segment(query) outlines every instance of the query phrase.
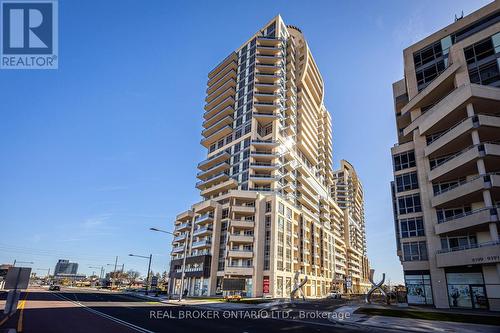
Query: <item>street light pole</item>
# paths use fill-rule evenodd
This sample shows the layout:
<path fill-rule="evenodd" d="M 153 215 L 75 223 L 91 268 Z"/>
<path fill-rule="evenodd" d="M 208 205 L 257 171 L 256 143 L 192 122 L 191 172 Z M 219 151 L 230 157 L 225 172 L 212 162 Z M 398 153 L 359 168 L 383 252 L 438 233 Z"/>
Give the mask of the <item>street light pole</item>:
<path fill-rule="evenodd" d="M 184 244 L 183 263 L 181 273 L 181 281 L 179 297 L 179 302 L 182 301 L 182 297 L 184 290 L 183 292 L 184 287 L 185 271 L 186 262 L 187 252 L 187 239 Z"/>
<path fill-rule="evenodd" d="M 13 267 L 15 267 L 16 263 L 30 264 L 34 264 L 34 262 L 21 261 L 17 261 L 16 258 L 13 263 Z"/>
<path fill-rule="evenodd" d="M 184 286 L 185 271 L 187 252 L 187 247 L 188 249 L 187 242 L 187 238 L 184 244 L 183 263 L 181 270 L 181 282 L 179 296 L 179 301 L 182 301 L 183 290 Z M 175 236 L 174 233 L 156 228 L 152 227 L 149 229 L 152 231 L 162 232 Z M 169 289 L 173 291 L 172 278 L 169 273 Z"/>
<path fill-rule="evenodd" d="M 146 289 L 146 293 L 144 294 L 148 295 L 148 288 L 150 281 L 150 269 L 152 257 L 152 255 L 151 253 L 149 257 L 148 270 L 147 276 Z"/>
<path fill-rule="evenodd" d="M 148 295 L 148 288 L 150 276 L 150 270 L 152 258 L 152 254 L 150 254 L 148 258 L 148 256 L 137 255 L 133 254 L 129 254 L 129 256 L 139 257 L 142 258 L 149 259 L 148 266 L 147 279 L 145 289 L 145 294 Z"/>

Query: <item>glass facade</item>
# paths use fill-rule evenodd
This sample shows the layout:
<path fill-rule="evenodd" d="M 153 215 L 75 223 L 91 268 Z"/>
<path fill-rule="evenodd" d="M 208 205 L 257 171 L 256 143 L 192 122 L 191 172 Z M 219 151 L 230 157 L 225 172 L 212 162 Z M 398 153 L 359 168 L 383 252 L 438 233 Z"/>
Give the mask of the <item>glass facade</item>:
<path fill-rule="evenodd" d="M 409 304 L 433 304 L 433 300 L 431 284 L 430 275 L 428 271 L 424 271 L 422 272 L 405 272 L 405 282 L 407 290 L 407 296 Z"/>
<path fill-rule="evenodd" d="M 447 287 L 449 301 L 450 307 L 457 308 L 463 308 L 488 309 L 488 301 L 487 299 L 483 276 L 481 272 L 454 272 L 452 273 L 446 273 Z"/>

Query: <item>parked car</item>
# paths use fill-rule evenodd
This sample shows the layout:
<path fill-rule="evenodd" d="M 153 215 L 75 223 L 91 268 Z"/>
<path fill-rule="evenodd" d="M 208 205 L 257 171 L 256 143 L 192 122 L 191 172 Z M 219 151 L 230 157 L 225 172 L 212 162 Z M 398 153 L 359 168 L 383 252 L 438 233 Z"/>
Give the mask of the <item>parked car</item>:
<path fill-rule="evenodd" d="M 60 291 L 60 286 L 58 285 L 50 285 L 49 288 L 50 291 Z"/>
<path fill-rule="evenodd" d="M 336 292 L 335 291 L 331 292 L 328 296 L 328 298 L 339 299 L 341 299 L 341 294 L 340 292 Z"/>

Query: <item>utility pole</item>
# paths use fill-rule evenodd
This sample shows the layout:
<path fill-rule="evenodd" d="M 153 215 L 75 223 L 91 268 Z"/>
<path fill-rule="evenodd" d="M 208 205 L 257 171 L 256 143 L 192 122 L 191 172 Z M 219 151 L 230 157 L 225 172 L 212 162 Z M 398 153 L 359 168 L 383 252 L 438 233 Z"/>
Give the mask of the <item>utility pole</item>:
<path fill-rule="evenodd" d="M 113 274 L 114 276 L 112 280 L 112 288 L 113 290 L 115 280 L 116 278 L 116 270 L 117 266 L 118 256 L 116 256 L 115 261 Z"/>
<path fill-rule="evenodd" d="M 149 259 L 148 270 L 147 274 L 146 289 L 146 293 L 144 294 L 148 295 L 148 289 L 150 278 L 150 269 L 152 257 L 152 254 L 150 254 Z"/>

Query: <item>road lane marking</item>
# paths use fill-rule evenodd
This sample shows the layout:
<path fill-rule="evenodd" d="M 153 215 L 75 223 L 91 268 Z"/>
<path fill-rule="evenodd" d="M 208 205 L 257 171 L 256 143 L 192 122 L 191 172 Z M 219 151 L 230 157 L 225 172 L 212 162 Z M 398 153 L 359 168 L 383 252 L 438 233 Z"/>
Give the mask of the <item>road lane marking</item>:
<path fill-rule="evenodd" d="M 68 301 L 81 307 L 85 310 L 92 313 L 100 316 L 107 319 L 123 325 L 127 327 L 135 330 L 142 333 L 154 333 L 154 332 L 133 324 L 122 320 L 104 313 L 91 308 L 86 306 L 82 303 L 76 302 L 60 294 L 56 293 L 54 293 L 54 295 L 64 300 Z"/>
<path fill-rule="evenodd" d="M 19 305 L 18 308 L 20 311 L 17 328 L 17 332 L 22 332 L 23 328 L 23 320 L 24 308 L 27 301 L 28 291 L 26 291 L 25 294 L 24 298 Z"/>
<path fill-rule="evenodd" d="M 0 321 L 0 328 L 10 317 L 8 314 L 5 318 Z"/>

